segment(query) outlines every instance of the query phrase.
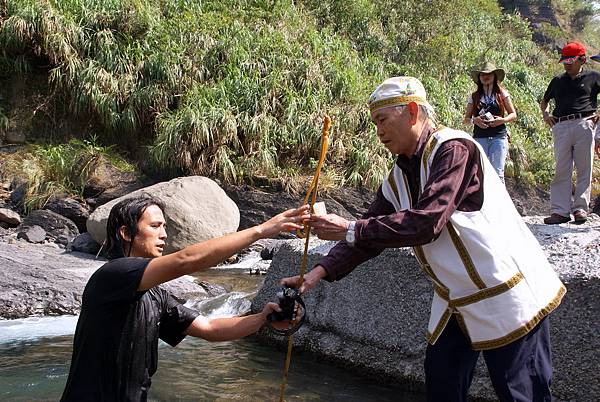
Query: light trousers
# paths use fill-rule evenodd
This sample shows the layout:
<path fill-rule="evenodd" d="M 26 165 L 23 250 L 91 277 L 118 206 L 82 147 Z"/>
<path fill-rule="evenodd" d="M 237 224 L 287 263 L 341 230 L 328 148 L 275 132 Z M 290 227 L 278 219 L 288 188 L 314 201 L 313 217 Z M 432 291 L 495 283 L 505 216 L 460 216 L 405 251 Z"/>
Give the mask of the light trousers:
<path fill-rule="evenodd" d="M 552 128 L 554 143 L 554 154 L 556 163 L 555 176 L 551 186 L 551 212 L 569 217 L 570 213 L 579 210 L 588 211 L 590 201 L 593 160 L 595 127 L 593 121 L 587 118 L 556 123 Z M 573 167 L 576 171 L 576 184 L 573 192 L 572 181 Z"/>

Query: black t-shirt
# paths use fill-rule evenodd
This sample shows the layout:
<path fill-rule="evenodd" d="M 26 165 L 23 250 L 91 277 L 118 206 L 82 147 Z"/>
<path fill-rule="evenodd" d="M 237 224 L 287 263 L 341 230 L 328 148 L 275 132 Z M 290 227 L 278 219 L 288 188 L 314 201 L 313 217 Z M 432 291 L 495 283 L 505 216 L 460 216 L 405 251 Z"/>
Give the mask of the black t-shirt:
<path fill-rule="evenodd" d="M 474 108 L 474 116 L 482 116 L 488 112 L 495 116 L 501 116 L 501 110 L 495 95 L 487 96 L 484 94 L 480 99 L 478 103 Z M 495 127 L 489 127 L 484 129 L 474 124 L 473 138 L 503 137 L 508 135 L 508 131 L 505 124 L 502 124 Z M 504 91 L 500 96 L 507 99 L 508 94 Z"/>
<path fill-rule="evenodd" d="M 184 332 L 199 313 L 185 307 L 169 293 L 160 287 L 155 287 L 143 292 L 136 291 L 150 258 L 128 257 L 110 261 L 98 269 L 90 278 L 83 293 L 81 313 L 76 328 L 71 366 L 66 386 L 61 401 L 136 401 L 146 401 L 151 379 L 157 368 L 158 337 L 174 347 L 185 337 Z"/>
<path fill-rule="evenodd" d="M 555 108 L 552 116 L 561 117 L 577 113 L 587 114 L 595 112 L 597 108 L 597 98 L 600 91 L 600 73 L 589 70 L 583 70 L 577 77 L 571 78 L 566 72 L 552 79 L 543 97 L 544 101 L 547 102 L 551 99 L 555 100 Z"/>

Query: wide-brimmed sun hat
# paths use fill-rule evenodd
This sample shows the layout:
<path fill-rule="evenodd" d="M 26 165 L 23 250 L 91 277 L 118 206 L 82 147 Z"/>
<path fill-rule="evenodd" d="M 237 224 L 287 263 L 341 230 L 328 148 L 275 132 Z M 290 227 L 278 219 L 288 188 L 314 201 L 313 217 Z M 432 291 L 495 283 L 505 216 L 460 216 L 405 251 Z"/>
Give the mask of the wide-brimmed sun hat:
<path fill-rule="evenodd" d="M 421 82 L 417 78 L 406 76 L 388 78 L 374 90 L 369 98 L 368 103 L 371 114 L 375 111 L 386 107 L 407 105 L 412 102 L 425 106 L 432 109 L 427 100 L 426 92 Z"/>
<path fill-rule="evenodd" d="M 586 55 L 586 49 L 584 45 L 578 42 L 569 42 L 563 47 L 561 52 L 561 56 L 558 63 L 563 63 L 570 64 L 574 62 L 578 57 Z"/>
<path fill-rule="evenodd" d="M 473 69 L 470 73 L 471 77 L 475 83 L 479 83 L 479 73 L 494 73 L 498 82 L 502 82 L 505 77 L 505 71 L 501 68 L 496 67 L 494 63 L 488 62 L 483 62 L 481 65 Z"/>

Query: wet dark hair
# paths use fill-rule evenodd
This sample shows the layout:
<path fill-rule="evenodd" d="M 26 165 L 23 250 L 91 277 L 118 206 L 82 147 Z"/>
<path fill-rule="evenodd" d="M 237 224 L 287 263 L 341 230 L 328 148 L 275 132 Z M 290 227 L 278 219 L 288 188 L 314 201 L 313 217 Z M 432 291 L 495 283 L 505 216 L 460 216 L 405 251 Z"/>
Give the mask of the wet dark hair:
<path fill-rule="evenodd" d="M 129 256 L 134 238 L 138 231 L 138 223 L 144 212 L 148 206 L 155 205 L 159 207 L 164 215 L 164 204 L 160 201 L 148 195 L 145 195 L 136 197 L 124 199 L 113 206 L 110 212 L 107 223 L 106 243 L 108 258 L 113 259 Z M 119 230 L 120 226 L 124 226 L 131 239 L 129 249 L 125 252 L 123 243 L 124 239 L 120 236 Z"/>

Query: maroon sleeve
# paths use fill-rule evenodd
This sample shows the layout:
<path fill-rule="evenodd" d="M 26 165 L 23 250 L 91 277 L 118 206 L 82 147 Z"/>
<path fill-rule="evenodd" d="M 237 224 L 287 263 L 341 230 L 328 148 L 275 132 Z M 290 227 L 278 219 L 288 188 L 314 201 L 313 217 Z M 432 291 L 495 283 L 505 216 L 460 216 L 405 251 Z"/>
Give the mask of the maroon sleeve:
<path fill-rule="evenodd" d="M 378 198 L 382 197 L 388 207 L 373 211 L 380 214 L 360 219 L 356 224 L 356 241 L 354 249 L 340 242 L 320 263 L 327 271 L 329 280 L 339 279 L 351 272 L 357 265 L 381 253 L 384 248 L 416 246 L 430 243 L 438 237 L 449 218 L 456 209 L 463 211 L 475 211 L 480 209 L 483 202 L 483 192 L 481 187 L 482 175 L 479 151 L 472 141 L 458 139 L 443 143 L 434 158 L 429 179 L 414 208 L 396 212 L 379 190 Z"/>
<path fill-rule="evenodd" d="M 328 255 L 321 259 L 318 264 L 322 266 L 327 272 L 326 280 L 333 281 L 341 279 L 353 270 L 357 266 L 366 261 L 380 254 L 384 249 L 384 247 L 370 246 L 364 246 L 356 243 L 354 247 L 349 247 L 345 242 L 341 241 L 329 251 Z M 377 192 L 375 199 L 371 204 L 368 210 L 362 217 L 364 219 L 377 216 L 390 214 L 395 211 L 393 205 L 386 200 L 380 187 Z"/>

